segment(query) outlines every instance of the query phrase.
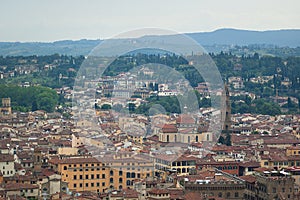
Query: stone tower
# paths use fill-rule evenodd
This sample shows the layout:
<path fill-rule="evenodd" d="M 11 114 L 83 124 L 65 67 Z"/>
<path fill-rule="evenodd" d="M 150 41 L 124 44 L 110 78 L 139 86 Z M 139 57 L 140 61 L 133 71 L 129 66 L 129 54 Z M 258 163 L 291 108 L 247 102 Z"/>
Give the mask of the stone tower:
<path fill-rule="evenodd" d="M 219 143 L 225 144 L 229 146 L 231 146 L 231 135 L 232 131 L 231 124 L 232 124 L 231 119 L 231 104 L 229 90 L 227 85 L 225 85 L 223 96 L 223 99 L 225 95 L 225 104 L 222 111 L 222 117 L 225 113 L 225 117 L 223 118 L 222 119 L 222 131 L 221 135 L 219 139 Z"/>
<path fill-rule="evenodd" d="M 225 114 L 225 119 L 223 123 L 223 129 L 222 127 L 223 132 L 227 132 L 231 130 L 231 124 L 232 126 L 231 117 L 231 104 L 229 90 L 227 85 L 225 85 L 225 106 L 224 110 Z"/>
<path fill-rule="evenodd" d="M 11 115 L 12 112 L 11 107 L 11 99 L 9 98 L 2 98 L 2 107 L 0 109 L 2 117 L 3 116 L 7 116 Z"/>

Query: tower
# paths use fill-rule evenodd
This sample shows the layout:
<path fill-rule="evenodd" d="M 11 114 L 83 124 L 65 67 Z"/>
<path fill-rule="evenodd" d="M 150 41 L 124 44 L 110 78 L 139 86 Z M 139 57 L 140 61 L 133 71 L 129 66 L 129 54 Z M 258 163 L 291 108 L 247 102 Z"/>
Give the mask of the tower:
<path fill-rule="evenodd" d="M 229 146 L 231 146 L 231 135 L 232 131 L 231 126 L 232 122 L 231 121 L 231 103 L 230 98 L 229 89 L 227 85 L 225 85 L 223 96 L 223 99 L 225 95 L 225 104 L 221 112 L 222 112 L 222 117 L 225 113 L 225 117 L 222 118 L 222 131 L 221 135 L 219 139 L 219 143 L 225 144 Z"/>
<path fill-rule="evenodd" d="M 225 118 L 223 123 L 222 130 L 223 132 L 227 132 L 230 131 L 232 123 L 231 120 L 231 104 L 229 90 L 227 85 L 225 85 L 225 92 L 224 90 L 225 96 L 225 106 L 224 110 L 225 114 Z"/>
<path fill-rule="evenodd" d="M 2 107 L 0 109 L 2 117 L 3 116 L 7 116 L 11 115 L 12 111 L 11 110 L 11 99 L 9 98 L 2 98 Z"/>

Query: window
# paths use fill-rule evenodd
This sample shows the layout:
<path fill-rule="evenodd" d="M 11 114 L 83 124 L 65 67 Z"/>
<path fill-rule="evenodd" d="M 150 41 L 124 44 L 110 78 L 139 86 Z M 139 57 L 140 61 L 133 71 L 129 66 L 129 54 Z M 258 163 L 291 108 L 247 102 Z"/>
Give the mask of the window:
<path fill-rule="evenodd" d="M 81 175 L 79 176 L 81 180 L 83 179 L 83 175 Z"/>
<path fill-rule="evenodd" d="M 236 191 L 234 196 L 236 197 L 239 197 L 239 193 L 237 192 Z"/>
<path fill-rule="evenodd" d="M 123 172 L 121 171 L 119 171 L 119 176 L 122 176 L 123 174 Z"/>
<path fill-rule="evenodd" d="M 89 184 L 87 183 L 85 183 L 85 187 L 89 187 Z"/>
<path fill-rule="evenodd" d="M 102 174 L 102 179 L 105 179 L 105 174 Z"/>
<path fill-rule="evenodd" d="M 92 174 L 91 177 L 91 179 L 94 179 L 94 174 Z"/>
<path fill-rule="evenodd" d="M 105 182 L 102 182 L 102 186 L 104 187 L 105 186 Z"/>
<path fill-rule="evenodd" d="M 82 188 L 83 186 L 82 182 L 81 184 L 80 182 L 79 187 Z"/>
<path fill-rule="evenodd" d="M 113 183 L 113 178 L 110 178 L 110 183 Z"/>
<path fill-rule="evenodd" d="M 88 177 L 90 176 L 86 175 L 85 178 L 86 179 L 90 179 Z"/>
<path fill-rule="evenodd" d="M 131 177 L 130 172 L 127 172 L 126 174 L 126 178 L 130 178 Z"/>
<path fill-rule="evenodd" d="M 110 170 L 110 176 L 113 176 L 114 172 L 113 174 L 113 170 Z"/>
<path fill-rule="evenodd" d="M 98 183 L 97 181 L 96 186 L 99 187 L 100 185 L 99 181 Z"/>
<path fill-rule="evenodd" d="M 67 166 L 63 166 L 65 167 L 62 169 L 67 170 Z"/>
<path fill-rule="evenodd" d="M 94 183 L 91 183 L 91 187 L 94 187 Z"/>
<path fill-rule="evenodd" d="M 77 186 L 76 182 L 75 184 L 74 182 L 73 187 L 76 188 Z"/>
<path fill-rule="evenodd" d="M 123 179 L 121 178 L 119 178 L 119 183 L 122 183 Z"/>
<path fill-rule="evenodd" d="M 228 198 L 230 197 L 230 193 L 229 191 L 226 195 L 227 199 Z"/>
<path fill-rule="evenodd" d="M 74 175 L 73 178 L 75 181 L 77 179 L 77 175 Z"/>
<path fill-rule="evenodd" d="M 99 173 L 98 175 L 97 173 L 96 178 L 99 179 L 100 177 Z"/>
<path fill-rule="evenodd" d="M 131 174 L 131 178 L 135 178 L 135 172 L 132 172 Z"/>

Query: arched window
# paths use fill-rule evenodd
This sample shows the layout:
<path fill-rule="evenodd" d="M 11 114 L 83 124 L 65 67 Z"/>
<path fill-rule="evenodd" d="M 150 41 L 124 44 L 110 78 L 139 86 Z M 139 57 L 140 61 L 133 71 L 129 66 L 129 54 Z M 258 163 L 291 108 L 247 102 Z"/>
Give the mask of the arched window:
<path fill-rule="evenodd" d="M 229 198 L 230 196 L 230 192 L 227 192 L 226 197 Z"/>
<path fill-rule="evenodd" d="M 135 178 L 135 172 L 132 172 L 131 174 L 131 178 Z"/>
<path fill-rule="evenodd" d="M 127 186 L 130 186 L 130 182 L 131 184 L 130 180 L 127 180 L 126 183 Z"/>

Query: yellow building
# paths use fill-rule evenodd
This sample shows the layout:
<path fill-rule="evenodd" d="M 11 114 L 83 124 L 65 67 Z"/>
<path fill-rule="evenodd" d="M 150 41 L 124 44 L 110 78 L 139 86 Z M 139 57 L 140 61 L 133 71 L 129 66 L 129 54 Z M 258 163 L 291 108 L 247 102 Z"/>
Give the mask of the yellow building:
<path fill-rule="evenodd" d="M 190 156 L 174 154 L 159 154 L 155 156 L 155 168 L 157 173 L 159 174 L 163 174 L 163 177 L 166 173 L 174 172 L 175 174 L 175 172 L 179 175 L 185 175 L 189 174 L 190 171 L 196 169 L 196 162 L 197 158 Z"/>
<path fill-rule="evenodd" d="M 10 116 L 12 114 L 11 103 L 11 99 L 9 98 L 2 98 L 2 107 L 0 107 L 0 116 Z"/>
<path fill-rule="evenodd" d="M 55 158 L 49 161 L 50 166 L 60 174 L 61 174 L 61 181 L 68 183 L 69 190 L 78 192 L 87 191 L 103 193 L 112 189 L 122 189 L 132 187 L 135 180 L 142 179 L 149 177 L 153 177 L 154 173 L 154 164 L 152 160 L 148 158 L 144 158 L 145 155 L 138 155 L 127 153 L 115 153 L 117 154 L 106 155 L 102 158 L 96 158 L 89 156 L 81 156 L 65 157 L 61 159 Z"/>
<path fill-rule="evenodd" d="M 111 155 L 107 155 L 102 159 L 101 159 L 106 165 L 110 167 L 116 171 L 123 172 L 123 178 L 124 182 L 123 183 L 122 188 L 130 188 L 132 187 L 135 180 L 144 179 L 148 177 L 153 177 L 154 175 L 154 162 L 152 158 L 150 156 L 142 154 L 135 154 L 128 152 L 119 152 Z M 119 189 L 121 189 L 120 187 L 119 185 Z"/>
<path fill-rule="evenodd" d="M 173 142 L 186 143 L 199 142 L 208 141 L 212 141 L 212 133 L 210 132 L 199 132 L 193 128 L 178 128 L 173 124 L 165 124 L 159 132 L 158 137 L 159 135 L 159 141 L 162 142 Z"/>
<path fill-rule="evenodd" d="M 286 151 L 286 155 L 289 156 L 300 155 L 300 146 L 291 146 L 287 148 Z"/>
<path fill-rule="evenodd" d="M 97 192 L 101 193 L 113 188 L 122 188 L 125 183 L 125 175 L 122 171 L 118 171 L 108 166 L 99 160 L 95 158 L 91 157 L 84 157 L 66 157 L 62 159 L 55 158 L 50 160 L 49 163 L 53 169 L 61 174 L 61 181 L 68 183 L 69 190 L 79 192 L 86 191 Z"/>

